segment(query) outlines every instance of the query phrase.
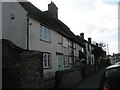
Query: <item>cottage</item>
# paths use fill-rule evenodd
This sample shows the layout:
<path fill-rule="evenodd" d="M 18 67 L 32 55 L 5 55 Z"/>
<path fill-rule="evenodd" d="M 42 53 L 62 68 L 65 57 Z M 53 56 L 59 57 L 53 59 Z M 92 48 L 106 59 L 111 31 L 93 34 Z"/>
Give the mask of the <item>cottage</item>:
<path fill-rule="evenodd" d="M 81 37 L 79 36 L 75 36 L 73 32 L 70 30 L 68 26 L 58 19 L 58 9 L 56 5 L 52 2 L 48 5 L 48 11 L 44 11 L 44 12 L 40 10 L 32 4 L 29 2 L 5 2 L 1 5 L 3 5 L 3 29 L 2 38 L 10 40 L 18 46 L 25 49 L 31 50 L 35 50 L 42 51 L 43 53 L 43 62 L 44 76 L 45 78 L 49 77 L 53 77 L 55 76 L 55 72 L 59 70 L 63 70 L 70 69 L 74 67 L 77 67 L 81 64 L 80 59 L 86 58 L 84 56 L 85 44 L 81 41 Z M 80 56 L 83 54 L 83 57 Z"/>

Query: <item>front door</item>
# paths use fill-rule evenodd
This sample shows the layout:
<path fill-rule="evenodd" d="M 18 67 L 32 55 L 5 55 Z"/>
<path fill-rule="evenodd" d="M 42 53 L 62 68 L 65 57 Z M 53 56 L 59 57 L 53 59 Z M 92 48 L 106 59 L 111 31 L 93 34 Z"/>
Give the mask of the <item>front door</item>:
<path fill-rule="evenodd" d="M 58 55 L 58 71 L 63 70 L 63 66 L 62 59 L 62 55 Z"/>

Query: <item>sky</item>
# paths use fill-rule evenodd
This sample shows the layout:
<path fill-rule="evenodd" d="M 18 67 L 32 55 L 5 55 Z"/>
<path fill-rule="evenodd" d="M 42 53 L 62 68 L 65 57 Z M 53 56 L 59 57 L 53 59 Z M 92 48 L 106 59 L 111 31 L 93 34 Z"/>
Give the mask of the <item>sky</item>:
<path fill-rule="evenodd" d="M 107 55 L 109 51 L 109 54 L 113 55 L 113 53 L 118 53 L 118 1 L 120 0 L 27 0 L 29 1 L 35 5 L 38 8 L 42 11 L 44 11 L 48 10 L 48 5 L 51 1 L 55 3 L 58 8 L 58 19 L 60 20 L 67 25 L 70 29 L 75 35 L 79 35 L 83 32 L 86 40 L 90 37 L 91 37 L 93 42 L 102 43 L 103 43 L 106 45 L 105 50 L 107 51 Z M 108 44 L 108 48 L 107 46 Z"/>

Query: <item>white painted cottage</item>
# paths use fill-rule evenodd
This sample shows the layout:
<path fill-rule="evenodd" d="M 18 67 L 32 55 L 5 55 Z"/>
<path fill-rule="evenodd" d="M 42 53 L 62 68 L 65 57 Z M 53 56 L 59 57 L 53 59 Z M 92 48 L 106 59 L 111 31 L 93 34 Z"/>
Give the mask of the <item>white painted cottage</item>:
<path fill-rule="evenodd" d="M 2 21 L 3 25 L 2 38 L 10 40 L 18 46 L 25 49 L 31 50 L 35 50 L 42 51 L 43 53 L 43 60 L 44 76 L 51 75 L 49 76 L 54 76 L 56 71 L 61 70 L 70 69 L 70 68 L 79 66 L 81 62 L 80 63 L 80 59 L 86 58 L 84 57 L 80 58 L 82 52 L 84 56 L 84 50 L 85 46 L 83 42 L 81 41 L 81 37 L 77 36 L 74 35 L 71 31 L 68 26 L 66 26 L 63 22 L 58 19 L 58 9 L 54 3 L 52 1 L 48 6 L 48 11 L 45 11 L 43 12 L 37 8 L 32 4 L 29 2 L 3 2 L 2 5 L 2 11 L 3 19 Z"/>

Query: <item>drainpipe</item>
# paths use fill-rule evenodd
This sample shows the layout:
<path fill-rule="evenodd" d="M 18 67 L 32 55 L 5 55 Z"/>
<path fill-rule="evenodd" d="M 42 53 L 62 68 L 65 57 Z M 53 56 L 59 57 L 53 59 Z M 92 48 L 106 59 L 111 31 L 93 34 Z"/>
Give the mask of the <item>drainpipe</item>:
<path fill-rule="evenodd" d="M 27 50 L 29 50 L 29 14 L 27 14 Z"/>

